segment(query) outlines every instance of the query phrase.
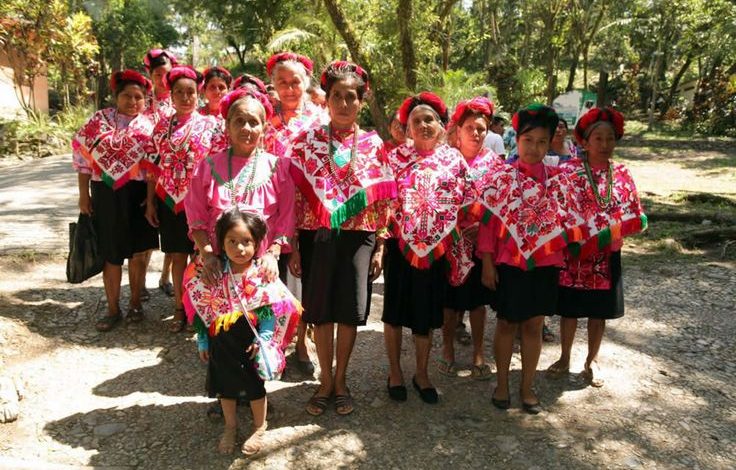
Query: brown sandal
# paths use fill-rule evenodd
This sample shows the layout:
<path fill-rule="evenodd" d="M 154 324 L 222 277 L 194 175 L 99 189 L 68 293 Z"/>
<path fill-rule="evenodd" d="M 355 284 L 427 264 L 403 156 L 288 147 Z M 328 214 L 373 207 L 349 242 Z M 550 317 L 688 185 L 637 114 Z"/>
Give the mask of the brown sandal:
<path fill-rule="evenodd" d="M 354 410 L 354 406 L 352 397 L 348 389 L 346 389 L 346 393 L 342 395 L 335 395 L 335 410 L 338 415 L 345 416 L 351 414 Z"/>
<path fill-rule="evenodd" d="M 95 329 L 100 332 L 108 332 L 112 330 L 122 319 L 122 315 L 119 313 L 115 315 L 106 315 L 99 318 L 95 325 Z"/>
<path fill-rule="evenodd" d="M 183 308 L 175 309 L 174 317 L 172 321 L 169 325 L 169 332 L 173 334 L 179 333 L 183 331 L 185 327 L 187 322 L 185 312 Z"/>
<path fill-rule="evenodd" d="M 264 421 L 263 425 L 259 428 L 255 428 L 252 434 L 244 443 L 241 448 L 242 453 L 247 456 L 252 456 L 259 452 L 263 446 L 264 442 L 264 438 L 267 427 L 267 422 Z"/>
<path fill-rule="evenodd" d="M 134 308 L 136 307 L 129 307 L 128 313 L 126 317 L 126 321 L 132 323 L 138 323 L 144 320 L 144 313 L 142 307 Z"/>
<path fill-rule="evenodd" d="M 318 396 L 317 393 L 319 392 L 315 392 L 315 393 L 309 400 L 307 404 L 306 409 L 307 413 L 313 416 L 321 416 L 325 411 L 327 407 L 330 396 Z"/>

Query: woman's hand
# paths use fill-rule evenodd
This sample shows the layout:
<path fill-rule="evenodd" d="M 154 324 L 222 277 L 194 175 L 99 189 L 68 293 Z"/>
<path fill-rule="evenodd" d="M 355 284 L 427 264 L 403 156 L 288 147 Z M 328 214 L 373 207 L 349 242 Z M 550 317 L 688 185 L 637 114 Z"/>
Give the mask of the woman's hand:
<path fill-rule="evenodd" d="M 93 211 L 92 207 L 91 198 L 89 193 L 83 193 L 79 198 L 79 203 L 78 201 L 80 213 L 87 215 L 91 215 Z"/>
<path fill-rule="evenodd" d="M 156 207 L 155 202 L 150 201 L 146 203 L 145 217 L 151 226 L 155 227 L 159 227 L 159 221 L 157 215 Z"/>
<path fill-rule="evenodd" d="M 220 260 L 217 256 L 210 252 L 205 252 L 201 255 L 203 260 L 202 273 L 202 277 L 205 283 L 206 284 L 211 286 L 216 284 L 222 272 L 222 265 Z"/>
<path fill-rule="evenodd" d="M 199 352 L 199 357 L 201 362 L 206 363 L 208 362 L 209 358 L 209 354 L 207 350 L 202 350 L 200 351 Z"/>
<path fill-rule="evenodd" d="M 246 353 L 250 353 L 248 357 L 252 360 L 255 359 L 256 356 L 259 350 L 259 347 L 258 343 L 253 343 L 246 349 Z"/>
<path fill-rule="evenodd" d="M 268 282 L 272 282 L 279 276 L 279 272 L 278 261 L 273 253 L 267 251 L 258 261 L 258 265 L 261 271 L 264 275 L 264 280 Z"/>
<path fill-rule="evenodd" d="M 484 258 L 482 268 L 481 283 L 486 287 L 492 290 L 496 290 L 499 281 L 498 274 L 497 270 L 492 262 L 487 262 Z"/>
<path fill-rule="evenodd" d="M 300 278 L 302 274 L 301 260 L 299 251 L 297 250 L 291 252 L 288 266 L 291 273 L 294 277 Z"/>
<path fill-rule="evenodd" d="M 374 282 L 380 275 L 383 269 L 384 253 L 383 249 L 377 249 L 373 254 L 371 258 L 369 273 L 369 282 Z"/>

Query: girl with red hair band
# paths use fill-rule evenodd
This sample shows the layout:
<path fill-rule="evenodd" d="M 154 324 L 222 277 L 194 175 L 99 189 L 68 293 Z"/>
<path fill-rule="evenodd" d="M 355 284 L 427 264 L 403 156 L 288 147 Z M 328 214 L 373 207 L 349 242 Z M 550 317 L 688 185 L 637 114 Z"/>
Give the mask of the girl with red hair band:
<path fill-rule="evenodd" d="M 542 410 L 533 388 L 535 373 L 542 345 L 542 327 L 545 316 L 556 311 L 558 270 L 564 265 L 563 250 L 568 240 L 575 241 L 581 238 L 581 221 L 577 215 L 569 179 L 559 168 L 544 165 L 543 160 L 559 120 L 554 110 L 546 106 L 535 104 L 516 112 L 511 122 L 516 132 L 519 158 L 516 162 L 499 166 L 479 182 L 479 204 L 487 209 L 484 219 L 491 219 L 479 229 L 477 250 L 483 262 L 482 283 L 497 292 L 497 323 L 494 340 L 494 348 L 497 372 L 497 383 L 492 395 L 492 404 L 501 409 L 508 409 L 511 403 L 508 377 L 514 339 L 517 329 L 521 328 L 522 375 L 519 389 L 522 407 L 527 413 L 536 414 Z"/>
<path fill-rule="evenodd" d="M 305 322 L 315 324 L 315 342 L 321 371 L 320 385 L 306 406 L 306 412 L 315 416 L 323 414 L 332 395 L 335 399 L 335 411 L 340 415 L 350 414 L 355 408 L 347 383 L 347 369 L 359 325 L 365 325 L 369 314 L 372 284 L 382 271 L 385 239 L 388 235 L 389 203 L 396 195 L 396 184 L 383 152 L 383 142 L 375 131 L 365 132 L 358 127 L 357 118 L 369 87 L 369 76 L 360 66 L 346 61 L 337 61 L 330 64 L 322 74 L 320 84 L 325 92 L 330 119 L 329 124 L 304 131 L 294 141 L 289 154 L 292 164 L 292 175 L 298 188 L 297 203 L 298 249 L 293 251 L 290 261 L 292 275 L 302 278 Z M 332 364 L 336 358 L 336 368 L 334 374 Z M 335 323 L 338 329 L 335 342 Z"/>
<path fill-rule="evenodd" d="M 206 69 L 203 73 L 203 82 L 202 87 L 206 103 L 199 110 L 200 114 L 213 116 L 217 118 L 221 121 L 225 120 L 220 114 L 220 103 L 222 98 L 229 92 L 232 81 L 232 77 L 229 71 L 222 67 L 216 66 Z"/>
<path fill-rule="evenodd" d="M 465 311 L 469 311 L 473 346 L 474 348 L 471 375 L 474 379 L 487 380 L 492 374 L 490 366 L 486 363 L 483 348 L 486 311 L 486 305 L 495 308 L 495 293 L 481 284 L 482 265 L 480 260 L 475 258 L 473 267 L 466 281 L 458 287 L 448 283 L 444 311 L 442 358 L 438 362 L 438 370 L 444 375 L 453 377 L 458 375 L 455 362 L 454 339 L 456 327 L 462 320 Z M 471 171 L 470 177 L 477 180 L 503 162 L 491 149 L 482 146 L 489 129 L 495 106 L 487 97 L 477 97 L 458 104 L 448 127 L 448 132 L 455 132 L 455 146 L 464 157 Z M 463 230 L 463 242 L 474 245 L 480 223 L 469 218 L 460 222 L 460 226 Z"/>
<path fill-rule="evenodd" d="M 171 98 L 170 90 L 166 85 L 166 76 L 169 71 L 178 64 L 176 56 L 167 50 L 159 49 L 151 49 L 144 57 L 144 65 L 153 83 L 153 89 L 149 97 L 149 101 L 145 112 L 155 124 L 162 118 L 168 117 L 175 113 Z"/>
<path fill-rule="evenodd" d="M 289 52 L 282 52 L 271 56 L 266 63 L 266 70 L 278 99 L 274 109 L 274 115 L 264 137 L 265 149 L 276 156 L 283 157 L 296 136 L 306 129 L 327 124 L 329 120 L 328 116 L 324 109 L 312 103 L 310 98 L 306 91 L 310 86 L 313 64 L 311 60 L 305 56 Z M 307 324 L 303 320 L 299 326 L 296 345 L 296 364 L 298 369 L 306 375 L 310 376 L 314 375 L 314 366 L 309 356 L 306 341 Z M 289 254 L 282 259 L 284 263 L 288 263 Z"/>
<path fill-rule="evenodd" d="M 182 303 L 182 277 L 188 258 L 194 251 L 194 245 L 188 237 L 188 227 L 184 210 L 184 199 L 189 189 L 193 170 L 201 160 L 212 152 L 221 151 L 213 142 L 218 133 L 218 123 L 212 116 L 203 116 L 196 111 L 199 87 L 203 76 L 190 67 L 178 66 L 170 70 L 165 79 L 167 87 L 171 92 L 175 114 L 159 121 L 153 130 L 151 158 L 145 163 L 154 176 L 148 182 L 146 217 L 151 225 L 159 228 L 161 240 L 161 250 L 172 256 L 172 278 L 174 290 L 174 319 L 169 329 L 173 333 L 181 332 L 186 322 Z"/>
<path fill-rule="evenodd" d="M 384 142 L 384 152 L 387 154 L 403 144 L 407 143 L 406 128 L 401 124 L 398 111 L 392 116 L 389 126 L 390 139 Z"/>
<path fill-rule="evenodd" d="M 429 379 L 428 370 L 432 330 L 442 326 L 446 276 L 445 263 L 440 259 L 448 258 L 455 242 L 460 236 L 457 226 L 459 213 L 466 200 L 468 166 L 460 152 L 444 144 L 445 128 L 448 118 L 446 106 L 436 94 L 423 92 L 404 101 L 399 112 L 401 124 L 408 126 L 408 135 L 414 142 L 397 148 L 387 155 L 397 183 L 398 195 L 392 210 L 394 237 L 387 242 L 384 307 L 383 312 L 384 334 L 390 368 L 387 386 L 390 399 L 404 402 L 407 397 L 400 360 L 403 327 L 411 328 L 414 338 L 416 353 L 416 372 L 411 382 L 424 402 L 430 404 L 438 403 L 438 394 Z M 456 262 L 450 266 L 461 267 Z"/>
<path fill-rule="evenodd" d="M 122 266 L 127 257 L 131 294 L 128 319 L 134 321 L 142 320 L 141 291 L 145 282 L 145 272 L 150 251 L 158 246 L 157 231 L 146 222 L 143 207 L 146 192 L 145 173 L 141 168 L 141 163 L 146 157 L 154 125 L 144 113 L 145 100 L 152 87 L 150 81 L 132 69 L 113 73 L 110 83 L 116 106 L 97 111 L 72 139 L 73 166 L 78 174 L 80 213 L 91 215 L 98 237 L 100 254 L 104 258 L 103 279 L 109 312 L 96 323 L 97 331 L 109 331 L 123 318 L 119 308 Z"/>
<path fill-rule="evenodd" d="M 554 378 L 565 376 L 569 371 L 572 345 L 579 318 L 588 318 L 588 351 L 582 374 L 586 381 L 594 387 L 602 386 L 603 382 L 596 372 L 596 362 L 607 320 L 619 318 L 625 313 L 621 272 L 621 252 L 623 237 L 635 234 L 646 228 L 647 220 L 643 212 L 632 176 L 624 165 L 612 160 L 614 149 L 624 132 L 624 118 L 619 112 L 610 108 L 603 109 L 595 108 L 584 115 L 576 125 L 575 136 L 585 152 L 585 159 L 564 162 L 562 169 L 570 174 L 573 191 L 590 238 L 566 251 L 565 266 L 560 275 L 558 312 L 561 317 L 561 358 L 548 368 L 548 375 Z"/>

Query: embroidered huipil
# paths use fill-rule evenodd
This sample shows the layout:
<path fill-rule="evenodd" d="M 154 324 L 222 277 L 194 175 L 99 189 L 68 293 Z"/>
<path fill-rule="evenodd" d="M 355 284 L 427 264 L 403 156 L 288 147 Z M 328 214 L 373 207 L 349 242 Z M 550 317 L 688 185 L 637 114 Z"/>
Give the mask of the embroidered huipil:
<path fill-rule="evenodd" d="M 209 154 L 221 151 L 213 140 L 217 133 L 217 123 L 214 118 L 203 116 L 196 112 L 182 117 L 173 116 L 169 118 L 160 120 L 154 129 L 152 138 L 153 150 L 152 154 L 145 164 L 157 176 L 156 183 L 156 195 L 176 213 L 181 212 L 184 208 L 184 199 L 189 189 L 191 179 L 194 168 Z"/>
<path fill-rule="evenodd" d="M 268 227 L 266 238 L 260 246 L 261 254 L 274 243 L 281 244 L 283 253 L 289 251 L 288 241 L 293 235 L 295 227 L 295 189 L 289 170 L 290 162 L 263 151 L 255 151 L 250 158 L 230 157 L 228 151 L 223 151 L 202 160 L 195 170 L 189 191 L 184 201 L 190 234 L 195 230 L 205 230 L 215 253 L 220 253 L 215 234 L 215 225 L 221 214 L 236 205 L 240 210 L 255 212 L 263 217 Z"/>
<path fill-rule="evenodd" d="M 145 179 L 145 172 L 141 168 L 141 162 L 145 160 L 150 146 L 153 123 L 143 113 L 133 117 L 118 113 L 115 108 L 108 108 L 96 112 L 74 136 L 71 143 L 74 169 L 79 173 L 90 174 L 92 181 L 103 181 L 114 189 L 120 188 L 129 180 L 141 181 Z"/>
<path fill-rule="evenodd" d="M 162 95 L 156 95 L 152 92 L 148 98 L 148 104 L 143 113 L 150 118 L 155 125 L 161 120 L 171 117 L 175 114 L 175 110 L 173 106 L 170 93 L 160 94 Z"/>
<path fill-rule="evenodd" d="M 571 161 L 562 165 L 561 169 L 568 172 L 572 185 L 572 189 L 581 215 L 585 223 L 587 237 L 566 251 L 565 267 L 560 276 L 560 286 L 583 289 L 607 289 L 611 288 L 610 269 L 610 253 L 622 249 L 623 237 L 635 234 L 645 229 L 647 225 L 647 218 L 643 212 L 634 181 L 629 171 L 623 164 L 612 162 L 608 165 L 594 166 L 590 167 L 590 174 L 599 192 L 600 197 L 596 198 L 583 161 Z M 610 177 L 612 180 L 610 196 L 608 192 Z"/>
<path fill-rule="evenodd" d="M 288 123 L 284 123 L 283 118 L 280 117 L 277 123 L 268 126 L 264 134 L 264 144 L 265 148 L 268 152 L 280 157 L 285 156 L 293 140 L 300 134 L 308 129 L 318 126 L 327 125 L 329 121 L 328 113 L 323 108 L 308 101 L 304 103 L 303 108 L 300 114 L 290 119 Z"/>
<path fill-rule="evenodd" d="M 410 264 L 415 268 L 426 269 L 435 261 L 447 255 L 451 256 L 453 247 L 462 236 L 458 226 L 460 211 L 468 202 L 468 195 L 472 193 L 468 178 L 469 168 L 461 153 L 445 144 L 439 144 L 436 148 L 428 152 L 417 151 L 413 146 L 401 145 L 388 155 L 388 160 L 394 172 L 398 188 L 398 196 L 392 208 L 392 218 L 393 234 L 398 240 L 399 247 Z M 449 259 L 451 267 L 451 281 L 459 276 L 464 277 L 472 266 L 462 266 L 470 260 L 461 261 L 458 265 Z M 464 270 L 464 274 L 457 273 Z"/>
<path fill-rule="evenodd" d="M 495 264 L 505 264 L 526 270 L 546 266 L 564 266 L 563 250 L 568 243 L 582 239 L 584 229 L 573 197 L 569 179 L 559 168 L 547 166 L 542 163 L 530 164 L 518 161 L 500 166 L 485 176 L 480 184 L 482 192 L 478 201 L 486 211 L 481 215 L 483 223 L 479 230 L 477 252 L 481 257 L 483 253 L 491 253 Z"/>
<path fill-rule="evenodd" d="M 354 132 L 335 131 L 330 143 L 329 126 L 320 126 L 308 130 L 296 137 L 287 155 L 291 162 L 291 171 L 295 184 L 299 189 L 297 199 L 297 225 L 299 229 L 314 230 L 322 228 L 376 232 L 378 236 L 384 238 L 388 237 L 389 203 L 397 195 L 395 179 L 383 153 L 383 142 L 375 132 L 367 132 L 355 136 Z M 355 156 L 352 150 L 355 144 Z"/>

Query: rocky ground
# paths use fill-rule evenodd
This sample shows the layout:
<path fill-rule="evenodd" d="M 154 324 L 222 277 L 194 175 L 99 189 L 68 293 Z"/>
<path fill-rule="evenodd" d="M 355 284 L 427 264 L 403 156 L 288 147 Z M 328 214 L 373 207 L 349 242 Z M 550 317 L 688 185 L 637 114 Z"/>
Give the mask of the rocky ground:
<path fill-rule="evenodd" d="M 381 289 L 373 297 L 373 312 L 367 326 L 360 329 L 351 365 L 349 384 L 356 401 L 356 411 L 348 417 L 337 416 L 331 407 L 323 417 L 312 418 L 303 409 L 317 382 L 290 370 L 283 380 L 267 384 L 272 408 L 267 435 L 269 444 L 257 457 L 248 459 L 240 455 L 221 457 L 214 450 L 222 425 L 205 418 L 209 400 L 202 396 L 205 368 L 198 362 L 191 334 L 172 335 L 165 330 L 172 311 L 171 300 L 155 289 L 161 258 L 155 255 L 147 283 L 154 296 L 146 305 L 146 321 L 102 334 L 93 329 L 94 318 L 105 308 L 100 276 L 78 285 L 66 284 L 64 273 L 67 223 L 75 217 L 75 183 L 66 156 L 0 167 L 0 375 L 14 378 L 25 385 L 19 420 L 0 426 L 0 468 L 290 468 L 366 467 L 371 468 L 484 468 L 676 468 L 727 469 L 736 466 L 736 374 L 735 321 L 736 264 L 699 252 L 669 254 L 649 251 L 633 240 L 625 248 L 626 317 L 610 323 L 601 353 L 602 374 L 607 383 L 600 389 L 587 388 L 578 376 L 585 353 L 585 326 L 579 331 L 573 358 L 573 374 L 556 382 L 540 375 L 536 386 L 546 411 L 534 417 L 523 413 L 516 395 L 508 412 L 498 411 L 489 404 L 492 382 L 473 381 L 466 369 L 455 378 L 431 374 L 442 396 L 439 406 L 424 405 L 411 389 L 406 404 L 390 402 L 385 389 L 387 368 L 380 323 Z M 413 369 L 411 337 L 405 334 L 405 380 L 410 384 Z M 558 343 L 544 344 L 540 371 L 557 359 Z M 469 368 L 471 347 L 458 346 L 458 360 Z M 516 354 L 512 364 L 512 390 L 518 386 L 520 362 Z M 490 359 L 494 320 L 488 322 L 485 349 Z M 243 432 L 250 428 L 249 410 L 241 410 Z M 441 340 L 436 332 L 434 356 L 438 356 Z M 557 320 L 549 322 L 557 333 Z"/>

